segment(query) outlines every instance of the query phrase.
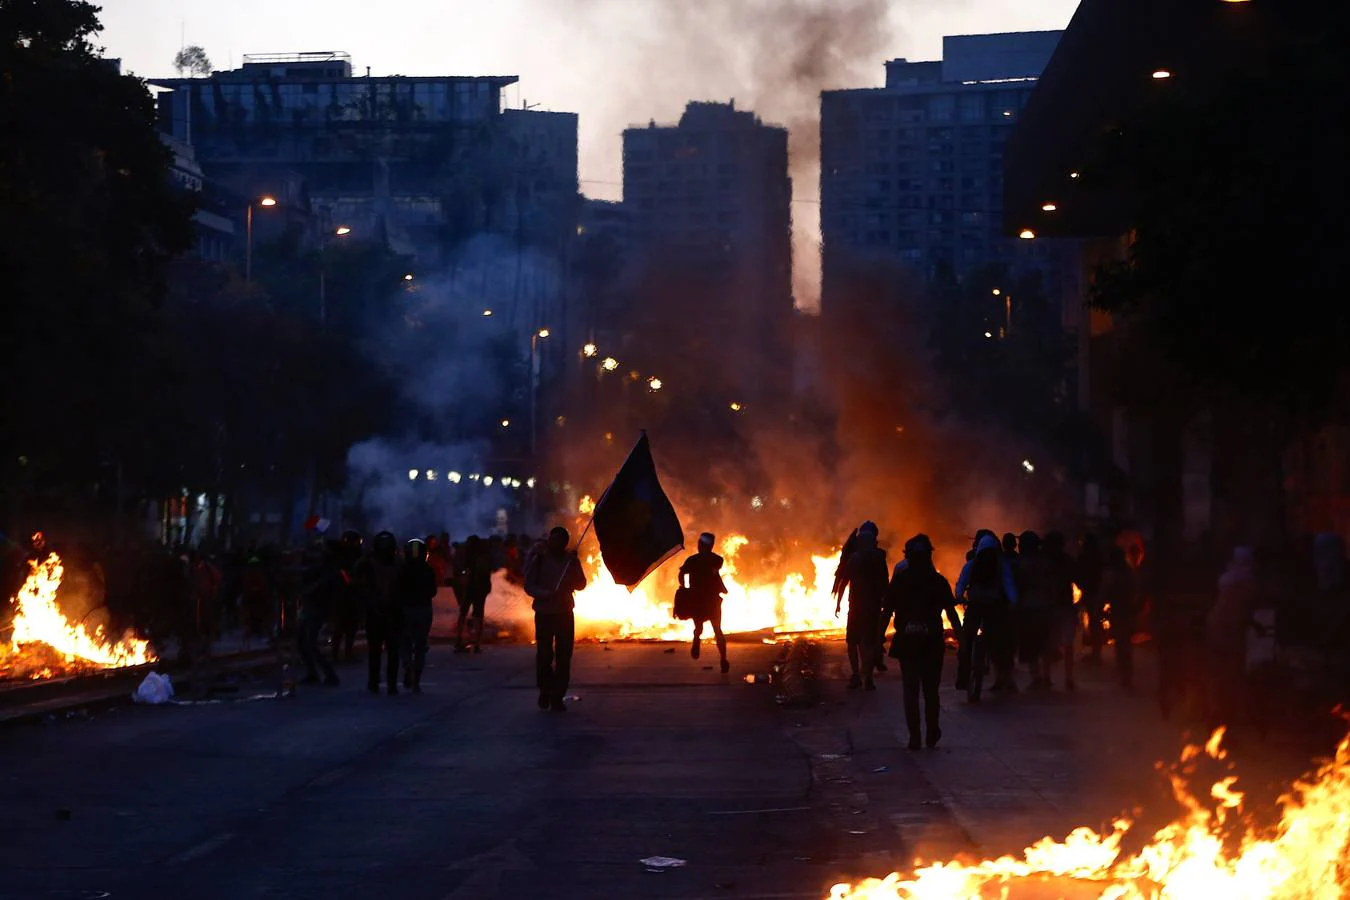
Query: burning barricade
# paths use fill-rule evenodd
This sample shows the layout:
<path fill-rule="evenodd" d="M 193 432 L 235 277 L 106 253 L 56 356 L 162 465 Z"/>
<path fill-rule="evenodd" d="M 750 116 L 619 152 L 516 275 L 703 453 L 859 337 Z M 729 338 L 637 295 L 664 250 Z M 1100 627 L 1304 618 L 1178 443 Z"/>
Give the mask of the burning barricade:
<path fill-rule="evenodd" d="M 30 561 L 28 577 L 12 600 L 12 629 L 7 647 L 0 644 L 0 677 L 39 679 L 145 664 L 156 660 L 148 642 L 128 633 L 116 640 L 106 634 L 104 627 L 70 619 L 57 599 L 66 573 L 61 558 L 52 552 L 45 559 Z"/>

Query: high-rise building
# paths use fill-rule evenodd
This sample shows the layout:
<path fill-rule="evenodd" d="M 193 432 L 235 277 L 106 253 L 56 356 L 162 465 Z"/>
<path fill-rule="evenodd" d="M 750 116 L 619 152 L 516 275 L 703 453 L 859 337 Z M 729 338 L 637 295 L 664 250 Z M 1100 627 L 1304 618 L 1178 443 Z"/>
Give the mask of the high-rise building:
<path fill-rule="evenodd" d="M 900 58 L 886 63 L 885 87 L 822 92 L 821 112 L 821 221 L 824 250 L 823 305 L 827 314 L 833 285 L 857 263 L 898 263 L 923 281 L 946 272 L 958 277 L 991 264 L 1003 264 L 1013 271 L 1035 269 L 1047 274 L 1053 260 L 1046 244 L 1005 236 L 1003 229 L 1003 148 L 1045 65 L 1055 50 L 1061 31 L 945 37 L 942 61 L 912 62 Z"/>
<path fill-rule="evenodd" d="M 490 233 L 533 247 L 561 251 L 574 231 L 578 204 L 576 114 L 503 108 L 503 89 L 517 81 L 516 76 L 355 76 L 348 55 L 328 52 L 245 56 L 241 67 L 202 78 L 150 79 L 161 90 L 159 101 L 161 130 L 192 145 L 205 174 L 246 192 L 288 173 L 301 175 L 320 224 L 343 224 L 364 235 L 380 235 L 394 248 L 431 267 L 470 237 Z"/>
<path fill-rule="evenodd" d="M 631 217 L 634 251 L 647 275 L 647 290 L 640 291 L 638 303 L 661 297 L 659 315 L 695 321 L 702 337 L 684 345 L 707 363 L 717 358 L 718 366 L 704 369 L 732 390 L 758 395 L 785 384 L 790 323 L 793 315 L 790 195 L 786 128 L 764 124 L 753 112 L 737 109 L 732 103 L 689 102 L 677 126 L 634 127 L 624 131 L 624 203 Z"/>

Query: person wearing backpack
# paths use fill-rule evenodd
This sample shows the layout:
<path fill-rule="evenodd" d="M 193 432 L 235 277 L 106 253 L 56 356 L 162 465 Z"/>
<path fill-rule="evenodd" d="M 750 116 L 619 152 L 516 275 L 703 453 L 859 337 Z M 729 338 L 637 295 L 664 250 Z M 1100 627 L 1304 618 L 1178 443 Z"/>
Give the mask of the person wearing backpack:
<path fill-rule="evenodd" d="M 920 716 L 920 697 L 922 693 L 926 743 L 929 748 L 935 747 L 941 738 L 939 688 L 946 647 L 942 617 L 944 612 L 955 633 L 960 634 L 962 624 L 955 607 L 951 584 L 936 569 L 933 562 L 933 544 L 926 534 L 917 534 L 904 545 L 904 562 L 897 564 L 886 593 L 886 609 L 894 612 L 896 628 L 889 655 L 900 662 L 909 750 L 918 750 L 921 745 Z"/>
<path fill-rule="evenodd" d="M 954 591 L 956 602 L 965 604 L 965 616 L 958 660 L 957 689 L 965 691 L 970 674 L 972 650 L 976 636 L 983 627 L 997 674 L 992 690 L 1017 690 L 1012 671 L 1015 646 L 1015 637 L 1012 631 L 1012 609 L 1017 605 L 1019 597 L 1011 565 L 1003 556 L 998 538 L 991 532 L 985 532 L 977 541 L 974 557 L 965 564 Z"/>

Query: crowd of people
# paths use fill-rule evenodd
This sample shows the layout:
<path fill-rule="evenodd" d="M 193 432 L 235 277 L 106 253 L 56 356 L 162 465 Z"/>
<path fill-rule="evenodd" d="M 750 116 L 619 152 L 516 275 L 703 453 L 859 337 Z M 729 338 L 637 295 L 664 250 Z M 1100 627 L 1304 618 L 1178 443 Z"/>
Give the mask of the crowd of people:
<path fill-rule="evenodd" d="M 1062 532 L 1006 534 L 978 531 L 954 585 L 934 567 L 932 540 L 920 533 L 904 543 L 904 556 L 891 570 L 874 522 L 864 522 L 847 540 L 836 576 L 837 614 L 848 596 L 846 643 L 850 668 L 849 689 L 876 690 L 875 673 L 886 670 L 888 657 L 900 663 L 910 747 L 934 746 L 940 738 L 938 691 L 949 632 L 958 646 L 955 688 L 963 690 L 989 666 L 992 692 L 1018 692 L 1017 665 L 1025 666 L 1030 691 L 1049 691 L 1057 681 L 1068 691 L 1076 690 L 1076 665 L 1102 663 L 1104 649 L 1111 645 L 1119 684 L 1128 691 L 1134 685 L 1134 647 L 1147 630 L 1167 633 L 1178 609 L 1159 608 L 1139 534 L 1125 531 L 1110 541 L 1085 534 L 1072 554 Z M 1165 713 L 1179 691 L 1185 691 L 1184 669 L 1198 670 L 1199 706 L 1213 724 L 1241 719 L 1251 672 L 1265 661 L 1253 647 L 1314 641 L 1343 662 L 1347 654 L 1329 645 L 1328 636 L 1350 633 L 1350 572 L 1343 542 L 1331 534 L 1316 539 L 1316 587 L 1273 586 L 1258 577 L 1255 553 L 1248 547 L 1238 547 L 1202 606 L 1193 611 L 1193 640 L 1159 642 L 1159 695 Z M 977 640 L 987 649 L 987 661 L 975 658 Z M 1310 622 L 1325 626 L 1322 635 L 1308 634 Z M 889 652 L 884 639 L 894 623 Z M 979 691 L 968 691 L 969 700 L 978 701 Z"/>

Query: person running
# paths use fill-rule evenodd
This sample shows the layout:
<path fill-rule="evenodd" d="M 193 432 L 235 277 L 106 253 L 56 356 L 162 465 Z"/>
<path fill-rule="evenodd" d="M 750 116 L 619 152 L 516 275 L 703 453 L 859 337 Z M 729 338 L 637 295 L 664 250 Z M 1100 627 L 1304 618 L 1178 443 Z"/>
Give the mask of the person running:
<path fill-rule="evenodd" d="M 437 583 L 434 569 L 427 561 L 427 543 L 414 539 L 407 543 L 403 562 L 396 573 L 391 593 L 394 606 L 399 610 L 400 626 L 400 651 L 404 674 L 404 686 L 414 693 L 421 693 L 420 679 L 424 668 L 433 613 L 432 602 L 437 591 Z"/>
<path fill-rule="evenodd" d="M 570 535 L 564 527 L 556 526 L 550 532 L 545 551 L 532 557 L 524 579 L 525 592 L 533 599 L 536 637 L 536 669 L 539 709 L 566 712 L 564 699 L 570 680 L 570 668 L 575 635 L 574 593 L 585 588 L 587 581 L 575 550 L 569 551 Z"/>
<path fill-rule="evenodd" d="M 874 522 L 866 521 L 858 529 L 855 548 L 842 565 L 838 581 L 836 617 L 841 613 L 843 590 L 847 589 L 849 606 L 846 630 L 846 644 L 851 673 L 848 689 L 875 690 L 873 671 L 877 657 L 877 646 L 881 638 L 879 631 L 889 575 L 885 551 L 877 546 L 878 529 Z"/>
<path fill-rule="evenodd" d="M 887 591 L 886 608 L 894 612 L 896 628 L 889 656 L 898 660 L 901 670 L 909 749 L 918 750 L 921 744 L 920 717 L 920 697 L 922 693 L 928 748 L 935 747 L 941 738 L 939 688 L 945 652 L 945 642 L 942 616 L 945 612 L 954 632 L 960 635 L 962 624 L 955 608 L 951 584 L 936 569 L 933 562 L 933 545 L 927 535 L 917 534 L 905 544 L 903 565 L 898 563 Z"/>
<path fill-rule="evenodd" d="M 728 592 L 721 575 L 724 558 L 713 552 L 716 537 L 710 533 L 702 533 L 698 541 L 698 552 L 688 557 L 681 566 L 679 573 L 680 584 L 689 590 L 689 611 L 694 630 L 690 653 L 692 658 L 699 659 L 701 651 L 701 638 L 705 623 L 711 624 L 716 645 L 719 651 L 721 673 L 729 673 L 729 664 L 727 656 L 727 642 L 721 626 L 721 610 L 723 596 Z"/>

